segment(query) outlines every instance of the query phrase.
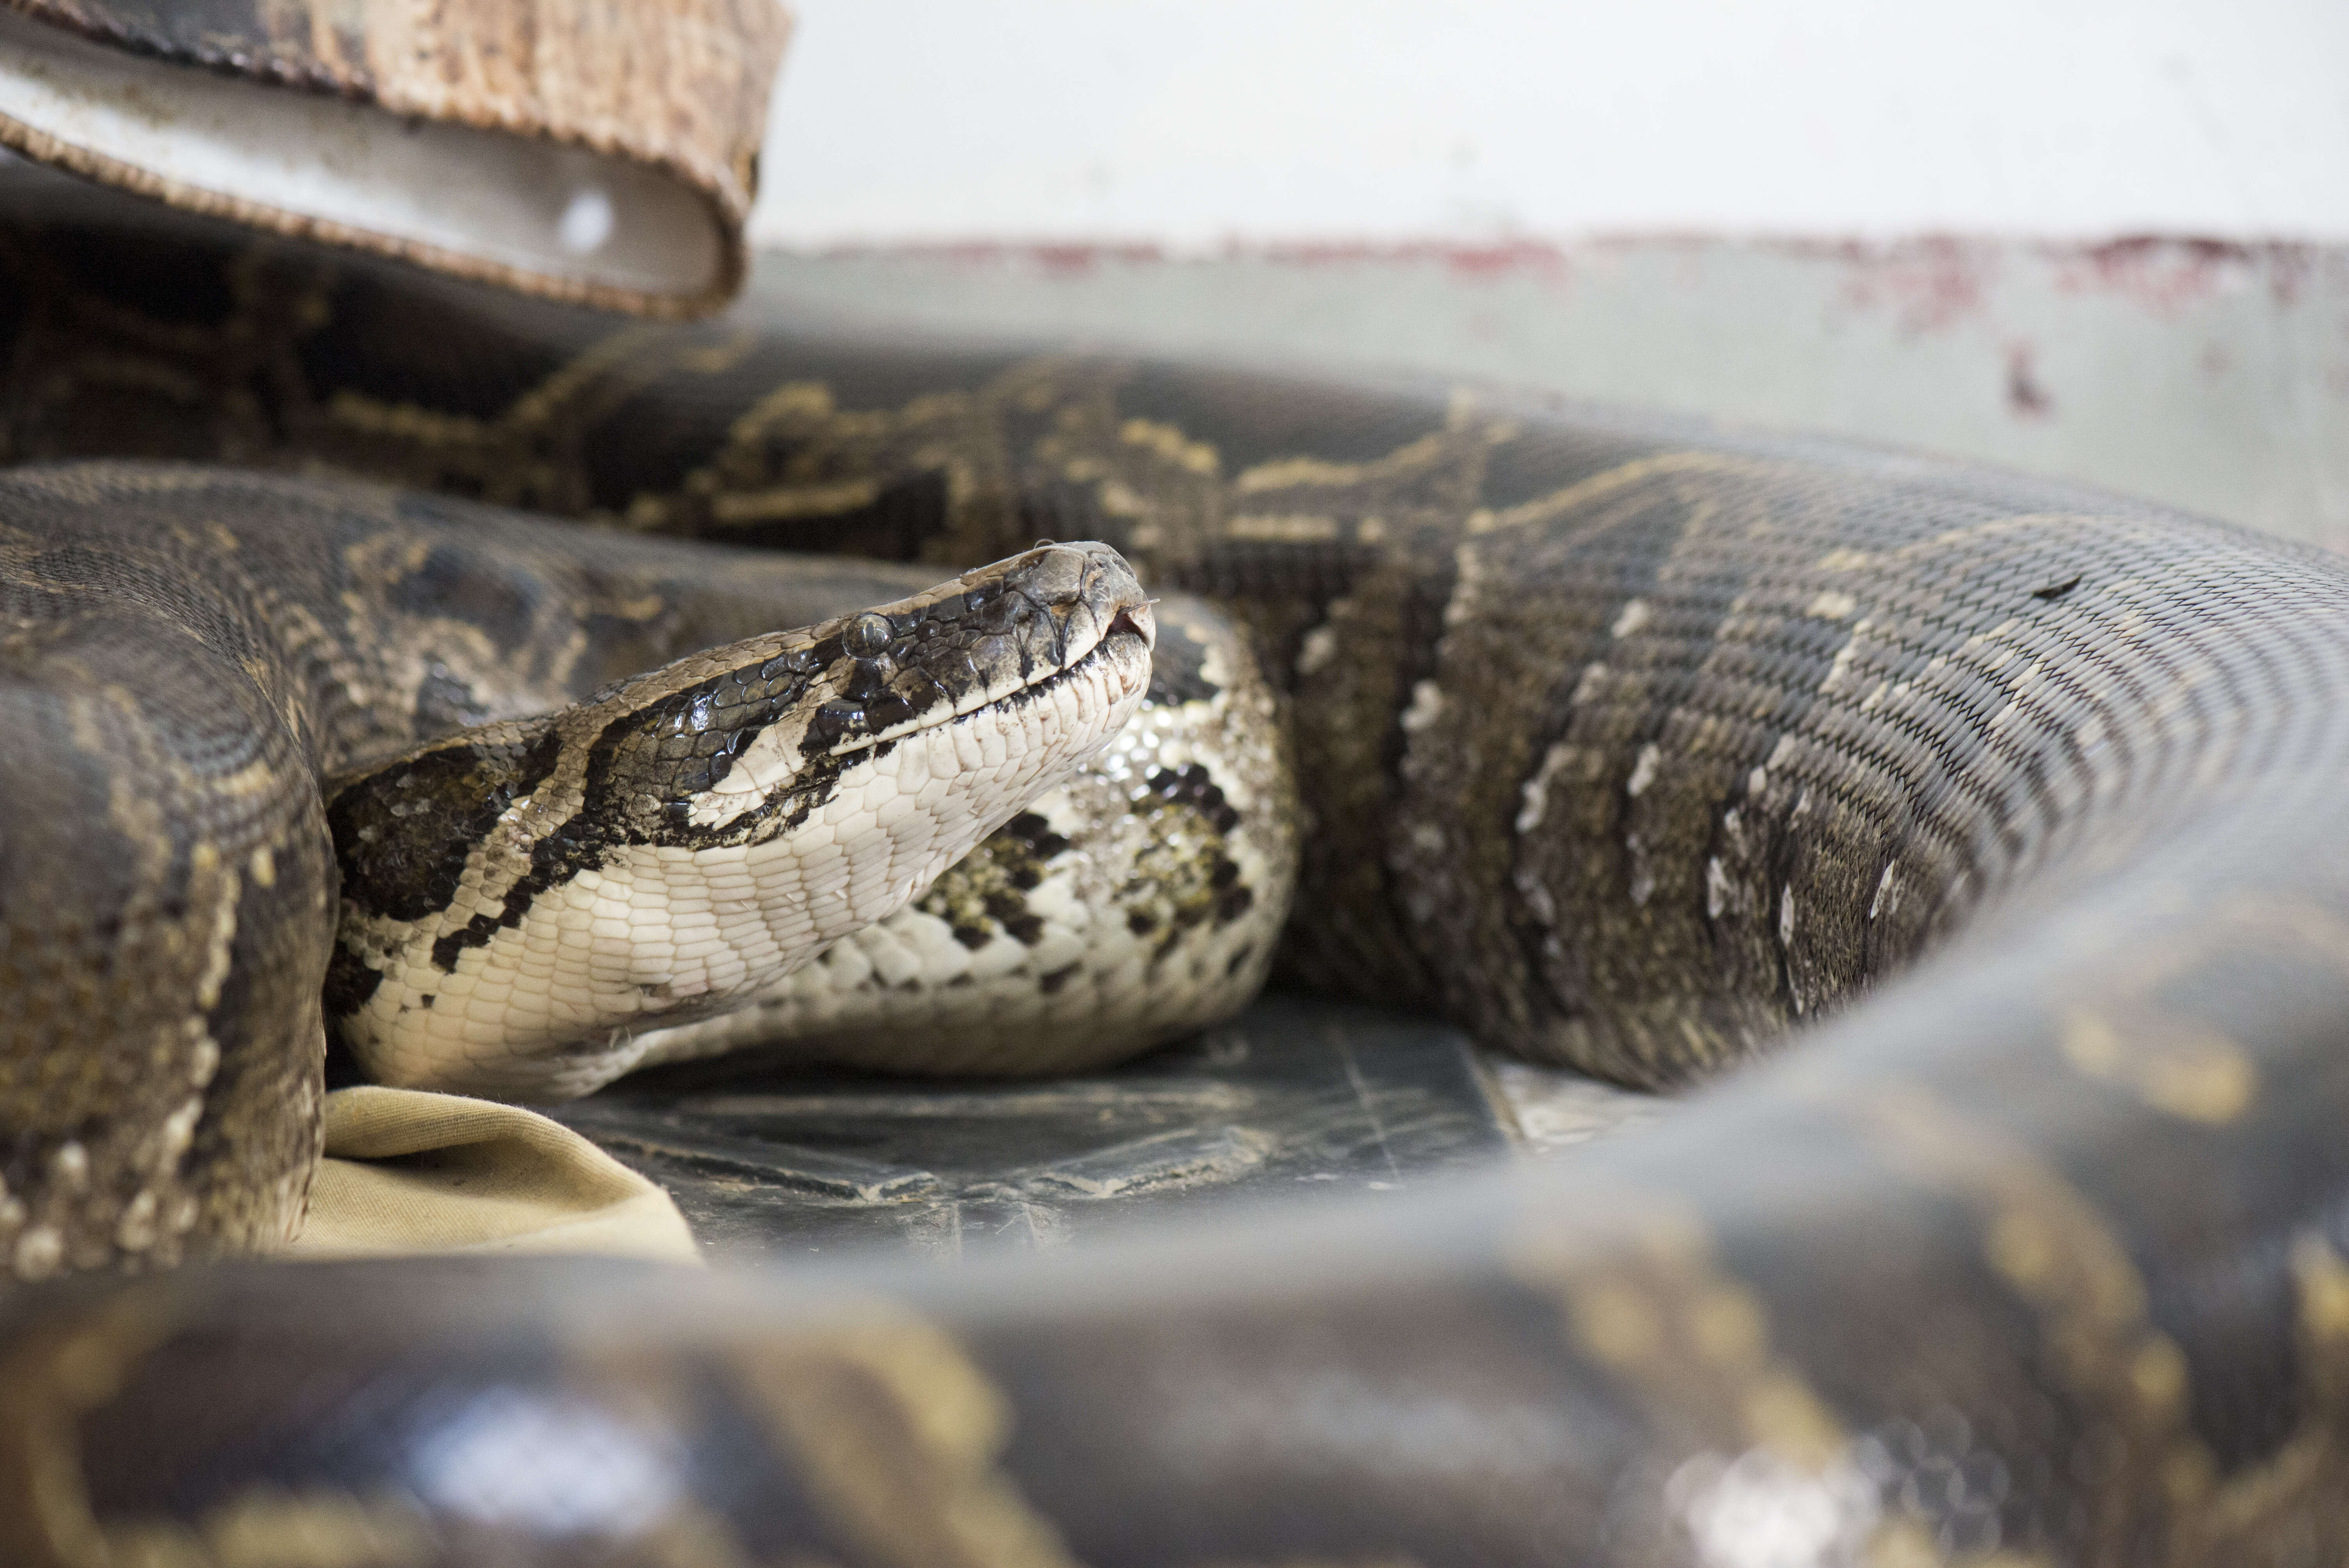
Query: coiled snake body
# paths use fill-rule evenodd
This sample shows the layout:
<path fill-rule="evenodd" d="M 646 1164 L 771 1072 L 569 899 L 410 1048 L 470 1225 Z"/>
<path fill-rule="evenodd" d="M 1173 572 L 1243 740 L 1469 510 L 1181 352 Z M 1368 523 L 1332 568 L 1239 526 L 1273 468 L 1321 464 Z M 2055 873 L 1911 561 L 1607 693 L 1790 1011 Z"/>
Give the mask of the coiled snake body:
<path fill-rule="evenodd" d="M 1049 538 L 1108 540 L 1156 587 L 1203 593 L 1242 625 L 1278 686 L 1310 822 L 1285 961 L 1300 982 L 1449 1013 L 1490 1043 L 1644 1085 L 1678 1085 L 1822 1014 L 1787 1058 L 1704 1093 L 1663 1124 L 1554 1168 L 951 1276 L 849 1264 L 761 1281 L 583 1263 L 247 1266 L 54 1280 L 0 1297 L 0 1539 L 12 1563 L 2339 1563 L 2349 1544 L 2349 573 L 2337 560 L 2109 495 L 1902 456 L 1503 397 L 797 333 L 751 302 L 706 325 L 648 328 L 96 202 L 26 176 L 0 239 L 15 346 L 5 427 L 14 459 L 114 453 L 336 469 L 713 542 L 844 549 L 960 570 Z M 74 718 L 40 757 L 88 773 L 82 816 L 39 840 L 21 801 L 0 828 L 10 1195 L 0 1232 L 19 1273 L 253 1235 L 283 1220 L 308 1151 L 285 1105 L 316 1090 L 294 1063 L 327 960 L 243 949 L 262 903 L 325 915 L 316 770 L 388 755 L 458 724 L 508 725 L 515 758 L 544 735 L 485 698 L 492 665 L 547 703 L 757 629 L 752 565 L 709 572 L 651 542 L 583 542 L 567 567 L 531 525 L 458 502 L 164 467 L 47 468 L 0 481 L 0 668 L 78 672 Z M 129 678 L 125 647 L 242 670 L 249 711 L 164 714 Z M 243 830 L 154 814 L 191 784 L 313 823 L 301 852 L 199 852 Z M 459 1416 L 524 1478 L 487 1501 L 419 1469 Z M 302 510 L 340 572 L 245 571 L 271 519 Z M 926 633 L 917 609 L 877 629 L 834 622 L 824 670 Z M 452 626 L 429 659 L 352 630 L 398 607 Z M 110 923 L 42 876 L 59 851 L 115 880 Z M 502 891 L 426 944 L 526 926 Z M 393 967 L 378 946 L 327 1006 Z M 884 594 L 835 584 L 815 617 Z M 401 703 L 334 705 L 373 681 Z M 33 1056 L 60 1030 L 98 1048 Z"/>

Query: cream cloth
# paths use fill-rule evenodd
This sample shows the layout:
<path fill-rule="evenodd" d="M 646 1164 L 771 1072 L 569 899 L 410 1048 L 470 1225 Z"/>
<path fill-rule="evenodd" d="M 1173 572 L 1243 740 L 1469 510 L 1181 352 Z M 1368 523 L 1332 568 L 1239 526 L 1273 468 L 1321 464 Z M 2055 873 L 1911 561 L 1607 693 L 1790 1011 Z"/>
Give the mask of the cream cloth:
<path fill-rule="evenodd" d="M 336 1090 L 326 1097 L 325 1156 L 313 1184 L 306 1222 L 285 1255 L 315 1258 L 431 1253 L 576 1252 L 696 1263 L 699 1256 L 685 1220 L 662 1188 L 608 1156 L 581 1135 L 543 1116 L 510 1105 L 450 1095 L 367 1086 Z"/>

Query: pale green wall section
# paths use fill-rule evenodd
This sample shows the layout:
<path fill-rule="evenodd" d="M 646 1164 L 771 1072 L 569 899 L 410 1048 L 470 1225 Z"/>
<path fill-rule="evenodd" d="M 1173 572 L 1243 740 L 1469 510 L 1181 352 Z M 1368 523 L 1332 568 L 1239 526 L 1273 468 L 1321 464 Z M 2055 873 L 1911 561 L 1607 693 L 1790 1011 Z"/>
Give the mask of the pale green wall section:
<path fill-rule="evenodd" d="M 946 331 L 1099 341 L 1180 353 L 1420 369 L 1780 426 L 1836 431 L 2091 480 L 2299 538 L 2349 549 L 2349 246 L 2201 246 L 2172 242 L 2096 247 L 1978 240 L 1873 246 L 1640 238 L 1485 251 L 1435 248 L 1165 260 L 1087 250 L 989 249 L 767 255 L 757 287 L 815 317 L 840 314 Z"/>

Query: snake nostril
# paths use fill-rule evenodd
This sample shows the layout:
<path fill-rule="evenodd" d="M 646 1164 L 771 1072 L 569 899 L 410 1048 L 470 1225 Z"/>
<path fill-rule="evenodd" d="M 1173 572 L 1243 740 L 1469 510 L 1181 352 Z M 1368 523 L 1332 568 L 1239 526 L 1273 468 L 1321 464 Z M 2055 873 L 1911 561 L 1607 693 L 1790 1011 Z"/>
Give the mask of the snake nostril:
<path fill-rule="evenodd" d="M 1147 603 L 1120 607 L 1104 634 L 1104 638 L 1123 633 L 1138 637 L 1147 644 L 1155 644 L 1154 618 Z"/>
<path fill-rule="evenodd" d="M 894 623 L 885 615 L 869 611 L 854 618 L 843 634 L 843 645 L 850 655 L 862 658 L 873 658 L 886 650 L 895 633 Z"/>

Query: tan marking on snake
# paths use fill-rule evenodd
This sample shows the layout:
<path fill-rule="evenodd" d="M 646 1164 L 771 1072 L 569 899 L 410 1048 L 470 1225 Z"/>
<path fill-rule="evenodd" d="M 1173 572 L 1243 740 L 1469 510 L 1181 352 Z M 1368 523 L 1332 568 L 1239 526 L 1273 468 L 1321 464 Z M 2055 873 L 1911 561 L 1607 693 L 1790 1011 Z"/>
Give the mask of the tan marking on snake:
<path fill-rule="evenodd" d="M 762 490 L 730 492 L 712 498 L 711 513 L 720 522 L 738 523 L 816 517 L 851 511 L 872 504 L 880 496 L 880 482 L 867 477 L 822 483 L 778 487 Z"/>
<path fill-rule="evenodd" d="M 2162 1004 L 2161 988 L 2246 954 L 2255 957 L 2296 948 L 2324 965 L 2349 972 L 2349 925 L 2328 911 L 2309 903 L 2237 894 L 2220 901 L 2203 913 L 2193 931 L 2139 946 L 2117 959 L 2096 995 L 2061 1009 L 2060 1046 L 2065 1060 L 2082 1075 L 2127 1087 L 2152 1109 L 2189 1120 L 2220 1126 L 2239 1119 L 2257 1099 L 2260 1068 L 2243 1047 L 2215 1026 Z"/>
<path fill-rule="evenodd" d="M 1772 1352 L 1765 1311 L 1758 1296 L 1718 1268 L 1700 1221 L 1662 1202 L 1633 1199 L 1608 1226 L 1611 1247 L 1591 1248 L 1588 1235 L 1552 1236 L 1538 1222 L 1523 1224 L 1504 1246 L 1506 1267 L 1513 1277 L 1561 1302 L 1572 1341 L 1640 1393 L 1643 1404 L 1690 1449 L 1736 1452 L 1755 1444 L 1806 1473 L 1820 1473 L 1843 1451 L 1847 1439 L 1840 1424 L 1795 1367 Z"/>
<path fill-rule="evenodd" d="M 2187 1362 L 2176 1343 L 2149 1322 L 2144 1284 L 2126 1252 L 2088 1202 L 2053 1169 L 1991 1129 L 1968 1122 L 1917 1089 L 1879 1089 L 1848 1109 L 1889 1164 L 1981 1206 L 1985 1222 L 1982 1248 L 1990 1265 L 2037 1312 L 2046 1344 L 2069 1384 L 2119 1429 L 2129 1434 L 2153 1484 L 2142 1491 L 2116 1485 L 2092 1504 L 2109 1513 L 2158 1499 L 2173 1519 L 2207 1500 L 2217 1481 L 2217 1460 L 2189 1428 Z M 2118 1540 L 2120 1520 L 2107 1519 Z"/>
<path fill-rule="evenodd" d="M 109 1531 L 95 1516 L 82 1465 L 82 1418 L 119 1394 L 145 1357 L 168 1338 L 177 1326 L 160 1286 L 130 1289 L 100 1305 L 70 1328 L 16 1337 L 0 1350 L 0 1384 L 13 1396 L 0 1407 L 0 1488 L 14 1480 L 26 1489 L 21 1496 L 0 1491 L 0 1509 L 16 1511 L 34 1522 L 35 1538 L 67 1568 L 114 1568 L 119 1562 Z"/>
<path fill-rule="evenodd" d="M 1012 1408 L 950 1336 L 899 1309 L 882 1305 L 859 1315 L 864 1321 L 769 1346 L 737 1362 L 741 1379 L 772 1436 L 801 1457 L 812 1491 L 833 1523 L 878 1562 L 902 1568 L 1077 1568 L 1050 1522 L 1032 1509 L 994 1462 L 1009 1434 Z"/>
<path fill-rule="evenodd" d="M 1267 542 L 1306 542 L 1330 541 L 1340 537 L 1341 530 L 1339 520 L 1332 516 L 1299 513 L 1292 514 L 1244 514 L 1233 516 L 1226 526 L 1231 538 Z"/>
<path fill-rule="evenodd" d="M 1570 484 L 1540 498 L 1498 511 L 1480 510 L 1467 520 L 1470 533 L 1483 533 L 1527 527 L 1569 513 L 1594 500 L 1629 490 L 1651 479 L 1682 473 L 1731 471 L 1765 467 L 1752 459 L 1700 452 L 1672 452 L 1633 459 Z"/>
<path fill-rule="evenodd" d="M 2151 1017 L 2134 1010 L 2121 1022 L 2076 1007 L 2065 1013 L 2059 1043 L 2066 1061 L 2085 1076 L 2126 1085 L 2151 1108 L 2188 1120 L 2220 1126 L 2238 1119 L 2257 1096 L 2258 1071 L 2238 1046 L 2215 1031 L 2179 1026 L 2174 1019 Z"/>
<path fill-rule="evenodd" d="M 1212 477 L 1219 471 L 1220 460 L 1214 445 L 1195 438 L 1171 424 L 1133 418 L 1120 426 L 1120 438 L 1128 444 L 1146 448 L 1161 458 L 1202 476 Z"/>

